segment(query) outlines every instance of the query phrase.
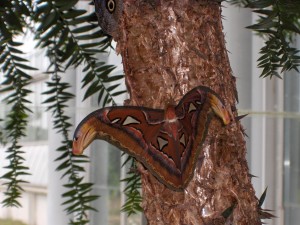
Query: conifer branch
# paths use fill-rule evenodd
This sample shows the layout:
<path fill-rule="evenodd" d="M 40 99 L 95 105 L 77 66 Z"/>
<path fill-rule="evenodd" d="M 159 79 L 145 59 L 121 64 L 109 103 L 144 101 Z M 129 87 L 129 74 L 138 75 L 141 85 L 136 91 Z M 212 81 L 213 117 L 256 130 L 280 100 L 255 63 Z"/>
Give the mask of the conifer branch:
<path fill-rule="evenodd" d="M 8 142 L 11 142 L 10 147 L 8 147 L 6 151 L 7 155 L 6 159 L 9 161 L 9 165 L 4 167 L 8 171 L 0 178 L 4 180 L 4 184 L 7 188 L 5 192 L 4 191 L 5 198 L 2 202 L 3 205 L 9 207 L 13 206 L 17 207 L 21 206 L 19 199 L 23 190 L 21 186 L 24 183 L 28 183 L 24 179 L 24 175 L 29 175 L 29 168 L 24 164 L 25 159 L 22 155 L 25 153 L 21 150 L 20 140 L 26 135 L 25 131 L 28 123 L 28 114 L 32 112 L 26 105 L 30 104 L 26 97 L 32 92 L 26 88 L 32 78 L 32 77 L 24 71 L 35 70 L 35 69 L 25 64 L 27 61 L 20 56 L 24 53 L 15 48 L 23 44 L 11 40 L 9 41 L 3 41 L 1 46 L 0 55 L 0 61 L 2 64 L 2 71 L 4 72 L 5 80 L 2 84 L 7 87 L 5 91 L 9 91 L 9 95 L 4 99 L 5 103 L 11 107 L 11 109 L 7 116 L 5 128 L 4 128 L 7 135 Z"/>
<path fill-rule="evenodd" d="M 229 3 L 242 7 L 251 9 L 255 13 L 259 15 L 257 23 L 246 27 L 254 31 L 264 38 L 264 45 L 260 50 L 260 56 L 258 60 L 258 67 L 262 69 L 261 77 L 270 77 L 275 76 L 281 78 L 282 73 L 292 70 L 299 72 L 300 60 L 300 54 L 298 49 L 292 47 L 292 42 L 293 36 L 300 33 L 300 3 L 296 1 L 276 0 L 230 0 Z"/>

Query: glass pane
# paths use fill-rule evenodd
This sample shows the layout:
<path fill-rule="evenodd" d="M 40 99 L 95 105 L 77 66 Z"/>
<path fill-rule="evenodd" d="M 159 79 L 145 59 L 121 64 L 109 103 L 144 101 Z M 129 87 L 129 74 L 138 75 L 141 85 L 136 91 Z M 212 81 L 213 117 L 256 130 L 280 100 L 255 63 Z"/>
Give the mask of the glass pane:
<path fill-rule="evenodd" d="M 292 118 L 286 118 L 284 126 L 285 134 L 285 139 L 284 145 L 285 149 L 284 158 L 284 197 L 285 219 L 285 225 L 291 225 L 298 224 L 300 220 L 300 137 L 300 93 L 300 85 L 299 74 L 290 74 L 285 77 L 285 111 L 290 112 L 289 114 Z"/>
<path fill-rule="evenodd" d="M 121 212 L 122 203 L 121 196 L 122 195 L 121 190 L 123 190 L 125 184 L 120 182 L 121 176 L 121 170 L 127 170 L 130 168 L 121 168 L 122 163 L 121 160 L 121 151 L 115 147 L 104 141 L 94 141 L 91 146 L 89 151 L 91 155 L 91 181 L 95 183 L 94 189 L 92 194 L 95 194 L 101 196 L 97 201 L 93 203 L 93 207 L 97 208 L 98 212 L 93 212 L 91 218 L 91 225 L 121 225 L 119 224 L 126 225 L 124 224 L 133 225 L 141 225 L 141 213 L 128 217 Z"/>
<path fill-rule="evenodd" d="M 108 157 L 109 157 L 108 171 L 108 175 L 107 180 L 108 178 L 109 199 L 109 220 L 108 224 L 117 225 L 121 224 L 120 223 L 120 207 L 121 203 L 120 188 L 120 168 L 121 164 L 120 159 L 120 151 L 112 145 L 108 145 L 109 153 Z"/>
<path fill-rule="evenodd" d="M 120 151 L 111 145 L 103 141 L 94 141 L 90 148 L 91 164 L 91 182 L 95 183 L 94 189 L 92 194 L 95 194 L 101 196 L 93 205 L 99 212 L 93 212 L 91 218 L 91 224 L 96 225 L 120 225 L 120 207 L 121 203 L 120 190 Z"/>
<path fill-rule="evenodd" d="M 285 218 L 285 225 L 292 225 L 297 224 L 300 219 L 300 146 L 300 137 L 299 139 L 300 131 L 300 119 L 285 119 L 285 146 L 284 169 L 284 196 Z"/>

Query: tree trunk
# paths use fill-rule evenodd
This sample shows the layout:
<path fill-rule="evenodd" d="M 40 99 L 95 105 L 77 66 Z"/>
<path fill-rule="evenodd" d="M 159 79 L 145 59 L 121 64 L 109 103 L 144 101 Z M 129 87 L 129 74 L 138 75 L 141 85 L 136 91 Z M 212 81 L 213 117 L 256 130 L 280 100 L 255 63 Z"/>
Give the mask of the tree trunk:
<path fill-rule="evenodd" d="M 120 25 L 121 32 L 117 38 L 118 45 L 117 49 L 122 55 L 127 87 L 130 94 L 130 99 L 126 104 L 159 108 L 165 108 L 167 103 L 175 101 L 176 104 L 184 94 L 193 88 L 200 85 L 210 87 L 224 100 L 227 108 L 232 110 L 234 116 L 236 116 L 235 104 L 237 99 L 235 79 L 232 75 L 222 30 L 221 11 L 221 5 L 217 1 L 211 0 L 124 0 L 123 14 Z M 159 225 L 176 224 L 180 225 L 221 224 L 251 225 L 260 224 L 258 209 L 258 201 L 252 186 L 246 159 L 246 153 L 243 129 L 238 120 L 225 127 L 218 120 L 212 120 L 193 178 L 184 192 L 175 192 L 167 188 L 162 184 L 140 165 L 139 169 L 142 177 L 143 205 L 144 211 L 149 224 Z M 227 218 L 223 217 L 222 213 L 231 206 L 235 206 L 231 215 Z"/>

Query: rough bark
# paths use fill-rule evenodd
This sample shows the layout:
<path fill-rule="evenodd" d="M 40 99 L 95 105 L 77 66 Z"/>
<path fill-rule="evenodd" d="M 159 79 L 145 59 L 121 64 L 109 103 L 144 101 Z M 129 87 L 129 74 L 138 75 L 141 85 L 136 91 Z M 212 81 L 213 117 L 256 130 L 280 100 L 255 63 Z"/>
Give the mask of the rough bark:
<path fill-rule="evenodd" d="M 126 104 L 159 108 L 165 108 L 168 103 L 177 103 L 186 92 L 199 85 L 208 86 L 220 95 L 225 102 L 227 108 L 231 108 L 234 116 L 236 116 L 235 106 L 237 97 L 235 79 L 232 75 L 222 30 L 221 5 L 214 0 L 124 0 L 124 10 L 120 25 L 120 33 L 117 39 L 118 44 L 117 49 L 122 55 L 127 87 L 130 94 L 130 99 Z M 225 127 L 217 120 L 213 120 L 209 128 L 208 134 L 193 178 L 184 192 L 175 192 L 167 188 L 154 178 L 150 173 L 140 166 L 143 188 L 143 208 L 149 224 L 161 225 L 172 224 L 188 225 L 213 224 L 224 224 L 251 225 L 260 224 L 257 202 L 246 160 L 246 151 L 243 130 L 239 122 L 235 122 Z M 228 219 L 224 218 L 222 214 L 226 209 L 235 204 L 234 211 Z"/>

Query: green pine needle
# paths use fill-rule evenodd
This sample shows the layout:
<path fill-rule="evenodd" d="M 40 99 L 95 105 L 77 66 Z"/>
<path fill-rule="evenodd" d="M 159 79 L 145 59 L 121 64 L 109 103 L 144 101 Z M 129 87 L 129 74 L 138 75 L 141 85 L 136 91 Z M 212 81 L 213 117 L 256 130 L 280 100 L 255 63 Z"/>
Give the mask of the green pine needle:
<path fill-rule="evenodd" d="M 236 208 L 236 203 L 234 204 L 226 209 L 226 210 L 223 211 L 222 215 L 225 219 L 229 218 L 232 214 L 234 210 L 235 206 Z"/>
<path fill-rule="evenodd" d="M 60 163 L 57 169 L 63 172 L 63 177 L 68 177 L 69 183 L 64 185 L 68 190 L 63 196 L 67 214 L 75 215 L 69 224 L 88 224 L 88 211 L 95 209 L 90 206 L 92 201 L 96 200 L 98 196 L 90 195 L 92 184 L 83 182 L 84 165 L 89 160 L 84 156 L 74 156 L 71 152 L 71 140 L 69 139 L 71 126 L 70 117 L 66 115 L 67 103 L 74 96 L 66 90 L 71 86 L 60 79 L 68 68 L 84 65 L 83 71 L 86 75 L 83 81 L 83 86 L 87 86 L 89 90 L 86 94 L 85 99 L 97 95 L 99 104 L 115 103 L 114 98 L 125 92 L 116 90 L 118 83 L 123 82 L 123 75 L 112 76 L 111 73 L 115 70 L 115 66 L 107 65 L 99 59 L 99 54 L 103 53 L 111 44 L 111 38 L 104 36 L 99 26 L 94 12 L 89 14 L 84 10 L 74 8 L 79 0 L 59 1 L 38 0 L 34 1 L 28 0 L 20 1 L 2 0 L 0 12 L 0 63 L 5 76 L 1 92 L 10 93 L 6 100 L 6 104 L 11 105 L 12 109 L 5 122 L 5 137 L 12 145 L 7 150 L 9 163 L 6 167 L 7 172 L 1 179 L 5 180 L 4 184 L 7 188 L 5 193 L 6 197 L 2 203 L 6 206 L 13 206 L 20 207 L 18 200 L 21 196 L 24 175 L 28 175 L 28 169 L 24 164 L 23 153 L 18 143 L 21 138 L 27 135 L 26 128 L 30 111 L 28 107 L 29 101 L 25 98 L 30 92 L 27 88 L 32 78 L 28 73 L 33 69 L 24 58 L 20 49 L 22 43 L 12 41 L 16 35 L 21 35 L 28 29 L 34 33 L 37 41 L 37 47 L 46 49 L 50 64 L 48 72 L 54 78 L 47 84 L 49 89 L 45 93 L 50 97 L 44 102 L 52 113 L 54 127 L 63 137 L 62 145 L 56 150 L 62 154 L 57 159 Z M 115 82 L 111 87 L 108 82 Z"/>
<path fill-rule="evenodd" d="M 126 201 L 122 207 L 121 211 L 126 212 L 128 216 L 135 214 L 139 212 L 142 212 L 143 210 L 141 206 L 142 198 L 140 191 L 141 187 L 141 180 L 140 176 L 137 172 L 137 170 L 136 163 L 134 158 L 130 156 L 129 155 L 122 166 L 129 164 L 130 166 L 129 172 L 127 173 L 127 177 L 124 179 L 120 181 L 125 182 L 126 182 L 126 187 L 124 191 L 124 193 L 126 196 Z"/>
<path fill-rule="evenodd" d="M 25 160 L 22 155 L 24 154 L 19 143 L 22 138 L 26 135 L 26 129 L 28 122 L 28 114 L 31 113 L 27 106 L 31 102 L 27 100 L 27 96 L 32 92 L 25 88 L 31 81 L 32 77 L 23 70 L 35 70 L 35 69 L 26 65 L 27 60 L 23 59 L 22 56 L 23 52 L 14 50 L 14 46 L 21 46 L 21 43 L 15 42 L 12 40 L 2 41 L 2 48 L 0 54 L 0 60 L 6 65 L 2 67 L 5 79 L 2 85 L 14 87 L 10 89 L 10 94 L 5 98 L 5 102 L 11 107 L 10 111 L 6 117 L 5 125 L 4 129 L 7 137 L 7 142 L 11 143 L 6 151 L 7 157 L 5 158 L 9 161 L 9 165 L 4 167 L 8 171 L 0 178 L 4 180 L 4 185 L 6 186 L 6 190 L 4 193 L 5 198 L 2 202 L 3 205 L 7 207 L 20 207 L 19 199 L 23 190 L 21 185 L 27 182 L 23 180 L 24 176 L 29 175 L 29 168 L 25 164 Z"/>
<path fill-rule="evenodd" d="M 276 217 L 270 212 L 272 212 L 271 210 L 263 209 L 261 208 L 264 202 L 266 197 L 267 191 L 268 188 L 267 187 L 261 196 L 258 202 L 258 208 L 259 216 L 261 220 L 266 219 L 271 219 Z"/>
<path fill-rule="evenodd" d="M 252 9 L 253 12 L 259 15 L 259 18 L 257 22 L 247 28 L 256 32 L 265 39 L 265 44 L 260 51 L 261 56 L 258 60 L 258 67 L 262 69 L 260 77 L 268 77 L 272 78 L 274 76 L 280 78 L 282 73 L 292 70 L 299 72 L 300 60 L 300 56 L 299 51 L 291 46 L 292 40 L 295 35 L 300 33 L 300 3 L 297 1 L 290 1 L 282 0 L 274 1 L 258 0 L 254 1 L 246 0 L 229 0 L 230 3 L 238 6 Z"/>
<path fill-rule="evenodd" d="M 267 187 L 261 196 L 259 200 L 259 202 L 258 206 L 261 207 L 262 207 L 263 204 L 265 200 L 267 192 L 268 187 Z"/>

